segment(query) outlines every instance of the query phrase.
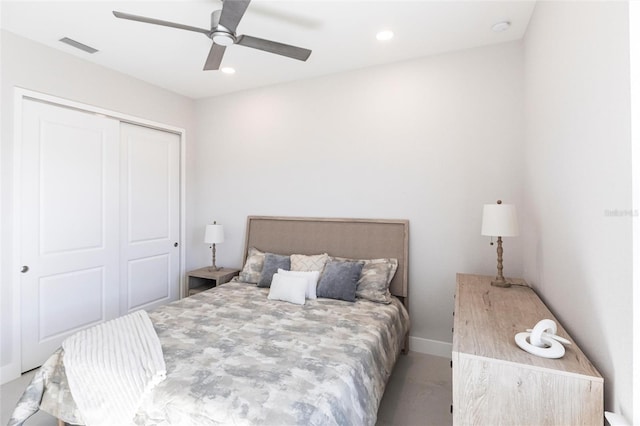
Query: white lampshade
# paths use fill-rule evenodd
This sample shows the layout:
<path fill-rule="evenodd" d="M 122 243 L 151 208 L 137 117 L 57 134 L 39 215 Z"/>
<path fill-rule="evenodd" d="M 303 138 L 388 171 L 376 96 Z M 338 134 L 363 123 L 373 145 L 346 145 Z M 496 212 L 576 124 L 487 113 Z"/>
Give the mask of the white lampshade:
<path fill-rule="evenodd" d="M 207 225 L 205 230 L 204 243 L 211 244 L 215 244 L 224 242 L 224 232 L 223 225 L 215 224 Z"/>
<path fill-rule="evenodd" d="M 508 204 L 485 204 L 483 210 L 483 214 L 481 234 L 485 236 L 504 237 L 513 237 L 519 235 L 518 225 L 515 206 Z"/>

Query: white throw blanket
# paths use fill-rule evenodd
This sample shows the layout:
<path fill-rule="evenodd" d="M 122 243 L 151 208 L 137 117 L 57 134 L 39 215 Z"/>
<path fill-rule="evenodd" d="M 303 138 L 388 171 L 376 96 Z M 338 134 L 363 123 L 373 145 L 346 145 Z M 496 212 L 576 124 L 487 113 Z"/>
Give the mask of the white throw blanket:
<path fill-rule="evenodd" d="M 87 426 L 116 425 L 127 425 L 131 424 L 143 398 L 151 389 L 166 377 L 166 368 L 160 343 L 150 319 L 145 311 L 141 310 L 81 331 L 66 339 L 62 344 L 64 351 L 64 364 L 70 390 L 78 408 Z"/>

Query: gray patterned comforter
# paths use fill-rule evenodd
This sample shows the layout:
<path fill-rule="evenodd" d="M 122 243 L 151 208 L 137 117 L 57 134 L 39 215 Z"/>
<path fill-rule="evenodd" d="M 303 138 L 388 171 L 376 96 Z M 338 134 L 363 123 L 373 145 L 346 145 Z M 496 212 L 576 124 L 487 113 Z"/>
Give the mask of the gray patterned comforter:
<path fill-rule="evenodd" d="M 304 425 L 371 425 L 375 423 L 379 402 L 409 326 L 408 313 L 396 298 L 389 306 L 358 299 L 355 303 L 326 299 L 309 300 L 302 306 L 267 299 L 268 290 L 243 283 L 230 283 L 156 309 L 150 316 L 162 344 L 168 375 L 143 402 L 135 418 L 136 425 L 217 425 L 221 424 Z M 39 408 L 70 423 L 83 423 L 66 385 L 62 355 L 58 350 L 37 373 L 19 403 L 9 425 L 18 425 Z"/>

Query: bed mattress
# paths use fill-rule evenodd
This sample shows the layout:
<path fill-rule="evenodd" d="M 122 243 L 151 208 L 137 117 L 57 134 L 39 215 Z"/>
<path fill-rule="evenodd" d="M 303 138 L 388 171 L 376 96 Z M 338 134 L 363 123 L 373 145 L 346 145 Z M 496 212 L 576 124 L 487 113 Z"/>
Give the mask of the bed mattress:
<path fill-rule="evenodd" d="M 309 300 L 302 306 L 267 299 L 268 290 L 237 281 L 161 307 L 149 313 L 161 343 L 168 375 L 142 403 L 134 420 L 137 425 L 210 425 L 226 424 L 307 425 L 375 425 L 378 406 L 409 326 L 408 312 L 396 298 L 388 306 L 359 299 L 354 303 L 328 299 Z M 66 384 L 62 354 L 59 350 L 39 370 L 20 401 L 10 425 L 19 424 L 38 407 L 69 423 L 83 424 Z"/>

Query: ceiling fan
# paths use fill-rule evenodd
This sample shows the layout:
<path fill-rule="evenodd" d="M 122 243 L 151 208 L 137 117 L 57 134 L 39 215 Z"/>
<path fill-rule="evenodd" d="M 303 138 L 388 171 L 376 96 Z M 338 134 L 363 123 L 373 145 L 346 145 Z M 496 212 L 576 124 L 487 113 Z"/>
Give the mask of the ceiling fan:
<path fill-rule="evenodd" d="M 222 9 L 214 11 L 211 15 L 211 30 L 204 29 L 157 19 L 120 12 L 113 11 L 114 16 L 118 18 L 136 21 L 202 33 L 212 40 L 213 44 L 205 63 L 204 70 L 218 70 L 224 55 L 227 46 L 234 44 L 261 50 L 299 60 L 306 61 L 311 54 L 311 50 L 246 35 L 236 35 L 236 29 L 251 0 L 223 0 Z"/>

